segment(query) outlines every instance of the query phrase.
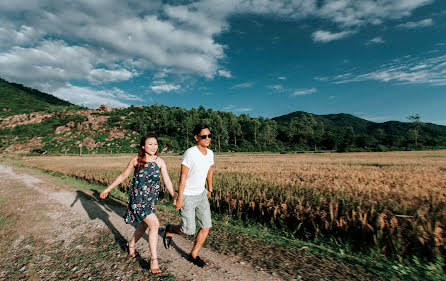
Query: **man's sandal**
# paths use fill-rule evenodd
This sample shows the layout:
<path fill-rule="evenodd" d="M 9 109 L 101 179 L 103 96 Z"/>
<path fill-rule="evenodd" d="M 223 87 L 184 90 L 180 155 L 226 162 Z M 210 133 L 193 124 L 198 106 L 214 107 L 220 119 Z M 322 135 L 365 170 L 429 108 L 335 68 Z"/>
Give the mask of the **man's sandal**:
<path fill-rule="evenodd" d="M 168 224 L 165 229 L 165 231 L 163 237 L 163 244 L 166 249 L 169 249 L 171 245 L 172 241 L 172 237 L 167 237 L 167 233 L 169 232 L 171 226 L 172 225 Z"/>
<path fill-rule="evenodd" d="M 135 249 L 134 250 L 135 246 L 136 245 L 130 246 L 129 243 L 127 243 L 126 246 L 126 251 L 128 256 L 134 258 L 136 257 L 137 253 Z M 130 254 L 130 249 L 133 249 L 133 254 Z"/>
<path fill-rule="evenodd" d="M 153 269 L 151 268 L 150 267 L 150 272 L 153 274 L 160 274 L 161 272 L 160 267 L 159 269 L 159 265 L 158 267 Z M 153 259 L 151 257 L 150 262 L 151 265 L 152 261 L 158 260 L 157 258 Z"/>

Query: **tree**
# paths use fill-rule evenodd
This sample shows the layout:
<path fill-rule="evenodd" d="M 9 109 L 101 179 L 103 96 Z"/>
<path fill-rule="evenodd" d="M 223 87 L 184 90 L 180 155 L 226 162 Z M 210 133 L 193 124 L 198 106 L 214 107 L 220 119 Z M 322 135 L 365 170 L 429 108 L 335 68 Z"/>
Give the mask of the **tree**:
<path fill-rule="evenodd" d="M 186 147 L 189 148 L 189 140 L 191 136 L 191 133 L 193 129 L 194 125 L 193 119 L 188 112 L 184 110 L 183 114 L 183 119 L 181 123 L 182 128 L 185 134 L 186 143 Z"/>
<path fill-rule="evenodd" d="M 257 135 L 258 135 L 257 133 L 261 124 L 261 123 L 257 118 L 253 118 L 252 121 L 254 128 L 254 144 L 257 145 Z"/>
<path fill-rule="evenodd" d="M 423 124 L 420 120 L 421 118 L 419 114 L 414 114 L 416 115 L 411 115 L 406 118 L 412 121 L 412 129 L 409 129 L 408 133 L 415 141 L 415 146 L 419 146 L 418 145 L 419 129 L 423 126 Z"/>
<path fill-rule="evenodd" d="M 318 120 L 313 128 L 313 135 L 312 137 L 314 145 L 314 150 L 316 153 L 317 149 L 317 144 L 319 144 L 324 136 L 325 130 L 323 123 L 319 121 Z"/>
<path fill-rule="evenodd" d="M 240 136 L 241 134 L 241 126 L 238 121 L 238 119 L 235 115 L 231 115 L 230 120 L 230 130 L 234 141 L 234 145 L 237 146 L 237 136 Z"/>
<path fill-rule="evenodd" d="M 347 127 L 343 127 L 341 131 L 341 141 L 338 148 L 338 152 L 344 152 L 348 151 L 348 150 L 354 142 L 355 137 L 354 130 L 352 126 L 345 126 Z"/>
<path fill-rule="evenodd" d="M 317 151 L 317 143 L 321 140 L 324 133 L 324 127 L 322 123 L 317 121 L 315 117 L 311 114 L 306 113 L 302 113 L 297 117 L 293 117 L 291 120 L 288 134 L 291 139 L 297 139 L 298 142 L 308 145 L 312 139 L 313 141 L 315 149 Z"/>

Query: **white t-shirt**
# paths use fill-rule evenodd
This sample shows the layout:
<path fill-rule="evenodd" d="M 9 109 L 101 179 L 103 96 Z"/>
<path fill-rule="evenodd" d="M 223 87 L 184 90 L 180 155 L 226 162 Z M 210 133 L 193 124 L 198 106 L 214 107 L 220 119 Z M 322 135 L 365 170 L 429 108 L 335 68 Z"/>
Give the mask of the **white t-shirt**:
<path fill-rule="evenodd" d="M 207 154 L 205 155 L 199 150 L 197 145 L 186 150 L 183 156 L 181 164 L 189 168 L 189 171 L 186 178 L 186 183 L 183 195 L 197 195 L 202 193 L 205 189 L 205 185 L 208 171 L 213 164 L 214 166 L 214 155 L 212 151 L 206 148 Z"/>

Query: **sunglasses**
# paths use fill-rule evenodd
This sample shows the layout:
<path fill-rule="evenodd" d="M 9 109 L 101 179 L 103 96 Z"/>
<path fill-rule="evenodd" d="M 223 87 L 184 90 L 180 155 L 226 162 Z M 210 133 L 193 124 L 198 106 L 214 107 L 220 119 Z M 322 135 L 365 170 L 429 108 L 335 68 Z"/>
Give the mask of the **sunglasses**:
<path fill-rule="evenodd" d="M 199 136 L 200 138 L 204 140 L 204 139 L 208 138 L 211 139 L 212 138 L 212 134 L 207 134 L 209 135 L 203 135 Z"/>

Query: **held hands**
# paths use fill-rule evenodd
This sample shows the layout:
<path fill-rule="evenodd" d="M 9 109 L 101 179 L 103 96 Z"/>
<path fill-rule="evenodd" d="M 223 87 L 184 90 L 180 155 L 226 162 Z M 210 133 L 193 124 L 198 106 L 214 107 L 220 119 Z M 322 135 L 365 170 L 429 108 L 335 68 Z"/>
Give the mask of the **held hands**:
<path fill-rule="evenodd" d="M 173 204 L 176 206 L 177 199 L 178 197 L 178 193 L 174 192 L 174 194 L 172 196 L 173 200 Z"/>
<path fill-rule="evenodd" d="M 183 206 L 184 205 L 183 200 L 181 197 L 177 197 L 174 201 L 175 206 L 177 210 L 181 209 Z"/>

